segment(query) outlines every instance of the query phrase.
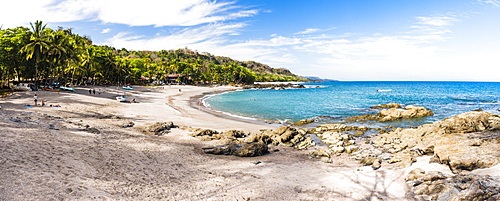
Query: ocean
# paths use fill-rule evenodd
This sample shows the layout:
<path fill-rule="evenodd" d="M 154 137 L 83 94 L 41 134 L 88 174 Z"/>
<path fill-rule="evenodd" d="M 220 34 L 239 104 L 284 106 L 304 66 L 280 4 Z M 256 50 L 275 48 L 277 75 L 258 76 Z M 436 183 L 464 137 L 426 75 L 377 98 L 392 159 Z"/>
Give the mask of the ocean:
<path fill-rule="evenodd" d="M 242 118 L 250 118 L 264 121 L 281 122 L 295 122 L 302 119 L 316 118 L 317 122 L 309 126 L 327 123 L 347 123 L 343 120 L 355 115 L 376 114 L 379 110 L 369 108 L 373 106 L 390 103 L 399 103 L 404 106 L 409 105 L 423 106 L 433 111 L 436 115 L 429 117 L 397 121 L 388 123 L 370 122 L 373 127 L 382 126 L 411 127 L 437 121 L 462 113 L 478 109 L 488 112 L 499 113 L 500 105 L 500 82 L 434 82 L 400 81 L 369 81 L 363 82 L 359 81 L 351 82 L 333 82 L 304 84 L 308 88 L 279 90 L 265 89 L 256 89 L 228 92 L 206 97 L 203 101 L 206 106 L 213 110 Z M 350 124 L 361 124 L 351 122 Z"/>

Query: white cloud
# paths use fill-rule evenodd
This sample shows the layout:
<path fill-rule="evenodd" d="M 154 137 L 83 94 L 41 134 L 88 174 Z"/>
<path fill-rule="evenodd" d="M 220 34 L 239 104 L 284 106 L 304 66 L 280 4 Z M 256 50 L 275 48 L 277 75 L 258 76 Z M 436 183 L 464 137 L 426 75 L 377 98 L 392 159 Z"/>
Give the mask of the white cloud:
<path fill-rule="evenodd" d="M 304 34 L 308 34 L 315 33 L 321 31 L 321 29 L 311 28 L 307 29 L 306 30 L 295 33 L 297 35 Z"/>
<path fill-rule="evenodd" d="M 236 2 L 221 2 L 206 0 L 144 0 L 139 2 L 131 0 L 107 0 L 104 2 L 100 0 L 16 0 L 2 3 L 2 8 L 0 14 L 1 23 L 8 27 L 12 27 L 21 25 L 25 25 L 36 20 L 41 20 L 47 23 L 54 22 L 67 22 L 81 20 L 95 20 L 107 23 L 115 23 L 133 26 L 142 26 L 153 25 L 157 27 L 166 26 L 190 26 L 211 23 L 221 22 L 243 17 L 249 17 L 255 15 L 259 12 L 257 9 L 244 9 L 234 5 Z M 19 8 L 22 8 L 22 12 L 19 12 Z"/>
<path fill-rule="evenodd" d="M 107 29 L 104 29 L 100 32 L 103 33 L 108 33 L 112 30 L 109 28 L 105 28 Z"/>
<path fill-rule="evenodd" d="M 209 41 L 216 41 L 223 40 L 220 36 L 229 35 L 236 35 L 238 29 L 246 25 L 243 23 L 236 23 L 234 24 L 212 24 L 195 28 L 187 28 L 179 30 L 172 34 L 167 36 L 157 36 L 153 38 L 147 38 L 143 36 L 132 35 L 131 33 L 119 33 L 107 41 L 106 44 L 121 48 L 123 47 L 128 49 L 141 50 L 157 50 L 174 49 L 186 47 L 191 47 L 196 44 L 203 43 Z"/>
<path fill-rule="evenodd" d="M 441 27 L 449 25 L 451 25 L 452 22 L 457 21 L 457 19 L 452 17 L 446 16 L 436 16 L 432 17 L 417 17 L 418 21 L 419 19 L 419 24 L 425 25 L 429 25 L 434 26 Z"/>
<path fill-rule="evenodd" d="M 478 0 L 478 2 L 485 4 L 489 4 L 497 7 L 500 7 L 500 1 L 496 0 Z"/>

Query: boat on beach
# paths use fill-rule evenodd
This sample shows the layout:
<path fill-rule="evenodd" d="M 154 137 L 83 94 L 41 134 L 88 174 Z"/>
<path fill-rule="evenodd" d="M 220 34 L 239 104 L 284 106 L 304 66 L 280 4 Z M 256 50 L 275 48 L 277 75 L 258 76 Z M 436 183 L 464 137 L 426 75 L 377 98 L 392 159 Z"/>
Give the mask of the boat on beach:
<path fill-rule="evenodd" d="M 130 86 L 125 86 L 121 88 L 127 90 L 131 90 L 134 89 Z"/>
<path fill-rule="evenodd" d="M 44 89 L 47 91 L 52 91 L 59 92 L 60 90 L 60 89 L 46 88 Z"/>
<path fill-rule="evenodd" d="M 75 91 L 75 89 L 73 88 L 68 87 L 64 86 L 61 86 L 60 89 L 66 91 Z"/>
<path fill-rule="evenodd" d="M 126 97 L 124 96 L 117 96 L 116 99 L 120 102 L 126 102 Z"/>

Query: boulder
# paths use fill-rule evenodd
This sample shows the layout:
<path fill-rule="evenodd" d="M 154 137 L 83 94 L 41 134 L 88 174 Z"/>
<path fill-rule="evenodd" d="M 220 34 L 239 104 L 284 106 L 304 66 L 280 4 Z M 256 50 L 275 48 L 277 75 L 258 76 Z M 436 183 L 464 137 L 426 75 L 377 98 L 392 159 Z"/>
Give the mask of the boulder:
<path fill-rule="evenodd" d="M 204 153 L 218 155 L 233 155 L 241 157 L 249 157 L 260 156 L 269 153 L 267 144 L 257 142 L 255 143 L 246 143 L 244 144 L 230 143 L 223 145 L 214 147 L 210 147 L 202 148 L 204 152 Z"/>
<path fill-rule="evenodd" d="M 303 119 L 301 120 L 300 120 L 292 124 L 292 126 L 301 126 L 306 125 L 312 123 L 316 121 L 315 119 Z"/>
<path fill-rule="evenodd" d="M 163 135 L 169 133 L 169 131 L 170 129 L 175 127 L 174 123 L 172 122 L 157 122 L 147 128 L 148 133 L 149 132 L 153 132 L 156 135 Z"/>
<path fill-rule="evenodd" d="M 230 131 L 226 131 L 221 134 L 223 136 L 224 136 L 228 138 L 243 138 L 247 136 L 248 136 L 248 134 L 242 131 L 236 130 L 228 130 Z"/>
<path fill-rule="evenodd" d="M 397 107 L 389 107 L 389 109 L 382 109 L 378 114 L 374 115 L 365 115 L 355 116 L 351 118 L 346 119 L 346 121 L 366 121 L 370 120 L 375 121 L 386 122 L 398 120 L 403 119 L 423 117 L 435 115 L 432 111 L 423 107 L 410 105 L 400 109 Z M 379 106 L 375 108 L 384 108 Z M 397 106 L 396 104 L 391 106 Z"/>
<path fill-rule="evenodd" d="M 312 139 L 308 136 L 306 132 L 301 132 L 301 131 L 289 126 L 282 126 L 275 130 L 265 130 L 259 134 L 253 134 L 249 136 L 246 140 L 246 142 L 260 142 L 266 144 L 277 145 L 281 145 L 293 147 L 299 149 L 306 149 L 310 146 L 315 144 Z"/>
<path fill-rule="evenodd" d="M 208 129 L 202 129 L 198 130 L 190 134 L 190 136 L 194 137 L 205 136 L 212 136 L 216 134 L 219 134 L 219 132 L 214 130 Z"/>
<path fill-rule="evenodd" d="M 394 108 L 386 109 L 381 110 L 378 114 L 373 117 L 374 120 L 380 121 L 382 122 L 393 121 L 401 119 L 415 118 L 422 117 L 430 116 L 434 115 L 432 111 L 423 107 L 413 106 L 414 105 L 410 105 L 405 107 L 404 106 L 403 110 Z"/>

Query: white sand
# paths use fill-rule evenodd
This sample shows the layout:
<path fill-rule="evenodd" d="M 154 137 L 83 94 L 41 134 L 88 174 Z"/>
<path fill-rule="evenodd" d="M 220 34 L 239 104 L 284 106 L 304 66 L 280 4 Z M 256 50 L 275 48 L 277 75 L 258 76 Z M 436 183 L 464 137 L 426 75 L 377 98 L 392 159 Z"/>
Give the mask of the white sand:
<path fill-rule="evenodd" d="M 335 158 L 333 163 L 325 163 L 307 158 L 307 153 L 313 149 L 300 151 L 285 147 L 271 147 L 280 150 L 261 157 L 246 158 L 202 154 L 201 147 L 216 144 L 216 141 L 205 142 L 189 136 L 187 130 L 175 129 L 169 135 L 158 137 L 141 131 L 146 127 L 157 121 L 172 121 L 177 125 L 215 129 L 220 131 L 234 129 L 256 132 L 260 129 L 275 128 L 280 125 L 254 122 L 243 122 L 205 112 L 189 105 L 191 97 L 210 92 L 228 90 L 232 87 L 214 87 L 172 86 L 161 89 L 138 87 L 130 91 L 114 88 L 101 88 L 105 93 L 98 95 L 88 95 L 88 88 L 78 88 L 76 92 L 37 92 L 39 100 L 46 99 L 48 104 L 59 104 L 63 107 L 24 107 L 25 104 L 32 104 L 34 92 L 17 93 L 0 100 L 0 134 L 0 200 L 413 200 L 404 179 L 406 170 L 384 163 L 381 169 L 375 171 L 343 156 Z M 124 92 L 141 103 L 119 103 L 113 97 Z M 99 130 L 100 134 L 91 133 L 85 130 L 86 125 Z M 136 124 L 131 128 L 120 127 L 130 121 Z M 98 118 L 104 115 L 114 115 L 121 118 Z"/>

